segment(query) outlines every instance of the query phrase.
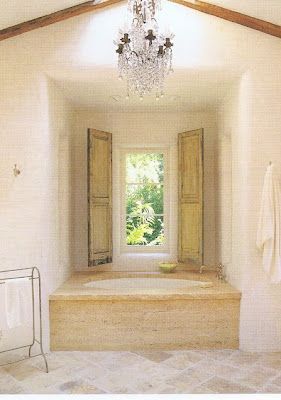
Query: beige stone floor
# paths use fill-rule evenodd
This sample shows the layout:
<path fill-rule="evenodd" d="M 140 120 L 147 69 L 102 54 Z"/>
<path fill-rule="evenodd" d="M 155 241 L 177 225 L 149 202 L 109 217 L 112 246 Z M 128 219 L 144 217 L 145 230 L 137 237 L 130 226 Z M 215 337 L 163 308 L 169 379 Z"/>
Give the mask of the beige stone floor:
<path fill-rule="evenodd" d="M 0 368 L 0 394 L 86 394 L 111 393 L 117 394 L 135 393 L 142 394 L 155 393 L 159 394 L 200 393 L 281 393 L 281 353 L 246 353 L 236 350 L 184 351 L 121 352 L 54 352 L 47 355 L 50 371 L 48 375 L 43 370 L 43 363 L 41 357 L 26 360 L 20 363 Z"/>

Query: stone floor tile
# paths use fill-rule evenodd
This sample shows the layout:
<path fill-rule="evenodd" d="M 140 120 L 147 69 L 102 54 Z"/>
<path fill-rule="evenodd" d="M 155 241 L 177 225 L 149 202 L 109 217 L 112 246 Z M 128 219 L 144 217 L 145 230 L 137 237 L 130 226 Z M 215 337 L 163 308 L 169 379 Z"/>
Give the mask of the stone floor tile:
<path fill-rule="evenodd" d="M 83 358 L 85 358 L 90 361 L 96 362 L 99 361 L 103 361 L 104 359 L 113 358 L 117 356 L 118 355 L 122 355 L 128 353 L 127 351 L 86 351 L 84 352 L 79 352 Z"/>
<path fill-rule="evenodd" d="M 167 382 L 168 387 L 171 387 L 171 389 L 170 393 L 179 394 L 188 394 L 192 393 L 193 389 L 198 386 L 198 381 L 195 379 L 189 378 L 191 379 L 185 380 L 175 379 L 175 381 L 173 385 L 171 381 Z"/>
<path fill-rule="evenodd" d="M 200 386 L 201 390 L 210 390 L 214 393 L 232 394 L 249 393 L 255 393 L 256 391 L 246 386 L 240 385 L 240 384 L 217 377 L 214 377 L 204 383 Z"/>
<path fill-rule="evenodd" d="M 50 371 L 48 375 L 51 377 L 55 376 L 57 378 L 58 382 L 68 380 L 73 377 L 77 377 L 78 375 L 83 373 L 89 364 L 89 363 L 85 362 L 85 360 L 79 360 L 81 361 L 70 360 L 69 362 L 58 368 L 54 369 L 50 369 Z"/>
<path fill-rule="evenodd" d="M 228 349 L 223 349 L 221 350 L 206 350 L 202 352 L 202 356 L 203 355 L 207 358 L 208 358 L 220 361 L 227 359 L 235 353 L 237 352 L 236 350 Z"/>
<path fill-rule="evenodd" d="M 100 389 L 89 383 L 84 382 L 83 384 L 77 387 L 72 390 L 71 394 L 105 394 L 106 392 Z"/>
<path fill-rule="evenodd" d="M 8 375 L 6 376 L 2 375 L 0 378 L 0 394 L 25 394 L 25 390 L 21 383 L 17 381 L 12 376 Z"/>
<path fill-rule="evenodd" d="M 211 394 L 215 393 L 210 390 L 200 386 L 198 386 L 191 384 L 190 386 L 184 387 L 168 386 L 168 384 L 165 388 L 160 391 L 156 391 L 155 394 L 157 393 L 158 394 Z"/>
<path fill-rule="evenodd" d="M 132 383 L 131 388 L 134 394 L 156 394 L 163 393 L 163 391 L 167 386 L 163 380 L 158 377 L 159 378 L 149 378 L 148 376 L 139 380 L 136 380 Z M 171 393 L 175 393 L 174 391 Z"/>
<path fill-rule="evenodd" d="M 245 365 L 249 366 L 254 364 L 255 363 L 260 359 L 261 355 L 258 353 L 250 353 L 246 352 L 236 351 L 231 356 L 226 358 L 224 362 L 234 366 L 240 366 L 238 367 Z"/>
<path fill-rule="evenodd" d="M 118 380 L 115 376 L 113 377 L 109 375 L 103 378 L 101 378 L 95 381 L 94 384 L 98 389 L 111 394 L 129 394 L 134 393 L 128 381 L 124 381 L 122 378 Z"/>
<path fill-rule="evenodd" d="M 157 393 L 162 389 L 164 389 L 167 385 L 165 380 L 170 379 L 177 374 L 177 370 L 165 366 L 159 365 L 154 365 L 148 368 L 144 371 L 139 374 L 136 372 L 135 376 L 130 385 L 134 392 L 139 394 Z"/>
<path fill-rule="evenodd" d="M 78 372 L 70 375 L 74 376 L 78 376 L 83 379 L 85 379 L 91 382 L 92 382 L 97 379 L 105 376 L 108 372 L 108 370 L 101 366 L 97 364 L 85 364 L 85 368 L 82 368 L 84 369 L 78 371 Z"/>
<path fill-rule="evenodd" d="M 83 369 L 87 364 L 85 360 L 81 359 L 77 359 L 71 355 L 72 352 L 58 352 L 52 353 L 46 355 L 47 360 L 48 364 L 49 372 L 52 376 L 54 372 L 58 377 L 61 375 L 68 375 L 70 370 L 74 370 Z M 25 360 L 26 365 L 31 365 L 37 368 L 37 370 L 45 373 L 45 364 L 43 358 L 39 356 L 26 361 Z"/>
<path fill-rule="evenodd" d="M 202 360 L 202 356 L 198 354 L 191 352 L 179 352 L 173 355 L 168 359 L 161 363 L 163 365 L 174 368 L 179 370 L 183 370 Z"/>
<path fill-rule="evenodd" d="M 76 387 L 81 385 L 83 381 L 80 379 L 78 380 L 72 380 L 65 382 L 60 385 L 59 386 L 60 391 L 64 393 L 71 393 L 71 390 Z"/>
<path fill-rule="evenodd" d="M 0 386 L 6 384 L 4 383 L 8 380 L 6 379 L 11 380 L 12 380 L 16 382 L 15 378 L 13 377 L 5 371 L 1 373 L 0 376 Z"/>
<path fill-rule="evenodd" d="M 139 363 L 133 365 L 116 371 L 110 372 L 106 376 L 96 380 L 93 383 L 98 387 L 112 393 L 145 393 L 147 391 L 153 390 L 157 385 L 161 385 L 167 379 L 174 375 L 177 371 L 174 369 L 163 367 L 159 364 L 148 360 L 142 359 Z"/>
<path fill-rule="evenodd" d="M 281 373 L 281 353 L 279 352 L 277 353 L 268 353 L 262 354 L 258 362 L 261 365 L 265 367 L 272 368 L 279 370 Z"/>
<path fill-rule="evenodd" d="M 214 394 L 214 392 L 212 390 L 208 389 L 202 385 L 200 385 L 194 388 L 190 391 L 190 394 Z"/>
<path fill-rule="evenodd" d="M 137 363 L 142 359 L 138 355 L 133 353 L 127 352 L 93 352 L 91 355 L 90 361 L 96 364 L 98 364 L 107 369 L 111 371 L 117 370 L 123 367 L 126 367 Z"/>
<path fill-rule="evenodd" d="M 130 394 L 136 393 L 141 394 L 155 393 L 159 394 L 202 393 L 281 393 L 281 372 L 280 363 L 281 353 L 244 353 L 240 351 L 232 350 L 181 350 L 177 351 L 115 352 L 55 352 L 47 355 L 50 369 L 49 375 L 44 372 L 44 363 L 41 357 L 34 358 L 0 369 L 0 394 L 93 394 L 97 393 Z"/>
<path fill-rule="evenodd" d="M 206 380 L 212 377 L 213 376 L 206 371 L 205 370 L 201 370 L 194 365 L 194 366 L 191 367 L 186 369 L 182 372 L 177 374 L 166 380 L 166 383 L 172 386 L 177 388 L 179 393 L 182 393 L 182 391 L 185 393 L 190 393 L 190 390 L 199 385 Z"/>
<path fill-rule="evenodd" d="M 205 371 L 211 375 L 215 375 L 219 377 L 231 380 L 236 378 L 236 376 L 240 376 L 241 372 L 241 368 L 235 367 L 232 366 L 216 360 L 214 359 L 205 359 L 196 364 L 196 368 L 201 371 Z"/>
<path fill-rule="evenodd" d="M 28 393 L 37 393 L 37 390 L 41 390 L 54 386 L 59 383 L 64 381 L 55 373 L 47 373 L 39 371 L 37 375 L 35 375 L 30 378 L 25 379 L 21 381 L 22 386 L 27 390 L 28 390 Z"/>
<path fill-rule="evenodd" d="M 136 366 L 135 373 L 136 377 L 140 376 L 140 379 L 146 379 L 144 378 L 154 379 L 165 380 L 174 377 L 178 372 L 178 370 L 174 369 L 174 368 L 163 365 L 162 363 L 158 364 L 151 362 L 147 367 L 140 369 L 137 364 Z M 142 367 L 141 363 L 140 365 L 139 363 L 140 367 Z"/>
<path fill-rule="evenodd" d="M 139 374 L 135 364 L 130 368 L 124 368 L 117 371 L 111 371 L 106 375 L 97 379 L 93 382 L 97 387 L 110 393 L 124 393 L 124 394 L 133 392 L 131 387 L 130 383 L 137 379 L 141 379 L 140 374 L 144 368 L 144 370 L 150 365 L 150 361 L 143 360 L 143 363 L 141 363 L 141 368 L 139 365 Z"/>
<path fill-rule="evenodd" d="M 166 360 L 172 356 L 172 354 L 167 353 L 169 352 L 159 351 L 150 351 L 152 352 L 146 351 L 135 351 L 137 352 L 132 352 L 142 357 L 147 359 L 158 363 Z"/>
<path fill-rule="evenodd" d="M 45 373 L 46 371 L 45 363 L 43 358 L 41 357 L 37 357 L 33 359 L 26 361 L 27 365 L 29 365 L 35 367 L 37 370 Z M 57 369 L 60 367 L 60 363 L 58 361 L 54 362 L 54 361 L 47 360 L 49 372 Z"/>
<path fill-rule="evenodd" d="M 254 365 L 256 366 L 250 366 L 250 367 L 246 369 L 244 368 L 240 370 L 240 374 L 236 376 L 236 381 L 241 384 L 244 384 L 253 388 L 256 390 L 258 390 L 271 381 L 272 378 L 277 375 L 276 371 L 271 369 L 265 368 L 259 365 Z"/>
<path fill-rule="evenodd" d="M 95 357 L 103 359 L 108 357 L 112 353 L 114 354 L 115 352 L 111 352 L 91 351 L 78 351 L 72 352 L 72 351 L 68 353 L 71 353 L 72 355 L 72 360 L 82 361 L 87 363 L 96 362 Z"/>
<path fill-rule="evenodd" d="M 24 388 L 15 383 L 11 384 L 9 384 L 2 388 L 0 386 L 0 395 L 5 394 L 13 395 L 14 394 L 27 394 L 27 393 Z"/>
<path fill-rule="evenodd" d="M 73 380 L 66 382 L 62 384 L 58 387 L 59 391 L 64 394 L 101 394 L 106 392 L 98 388 L 90 382 L 86 380 L 80 379 L 77 380 Z"/>
<path fill-rule="evenodd" d="M 28 360 L 18 363 L 19 364 L 14 364 L 4 367 L 4 371 L 5 371 L 10 375 L 14 377 L 17 381 L 21 381 L 32 377 L 37 375 L 39 371 L 38 368 L 28 364 Z"/>
<path fill-rule="evenodd" d="M 269 385 L 265 385 L 259 392 L 260 393 L 272 393 L 281 394 L 281 388 L 279 386 L 272 384 L 267 384 Z"/>
<path fill-rule="evenodd" d="M 164 384 L 163 384 L 156 390 L 158 391 L 154 393 L 161 394 L 179 394 L 179 391 L 177 391 L 177 388 L 170 385 Z"/>
<path fill-rule="evenodd" d="M 280 372 L 275 378 L 271 380 L 271 383 L 276 385 L 280 387 L 281 389 L 281 370 Z"/>
<path fill-rule="evenodd" d="M 30 386 L 27 390 L 26 388 L 24 393 L 27 394 L 47 395 L 54 394 L 62 394 L 62 393 L 56 386 L 52 386 L 50 387 L 36 388 L 36 392 L 34 391 L 35 389 L 31 387 Z"/>

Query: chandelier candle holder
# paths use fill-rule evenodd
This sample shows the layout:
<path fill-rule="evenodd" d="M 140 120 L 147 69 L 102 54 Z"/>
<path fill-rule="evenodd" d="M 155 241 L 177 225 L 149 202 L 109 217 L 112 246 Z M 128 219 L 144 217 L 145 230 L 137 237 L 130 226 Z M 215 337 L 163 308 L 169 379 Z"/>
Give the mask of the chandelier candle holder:
<path fill-rule="evenodd" d="M 172 71 L 172 51 L 173 45 L 172 40 L 174 36 L 172 33 L 163 34 L 159 32 L 156 14 L 160 9 L 160 0 L 129 0 L 128 5 L 128 14 L 133 18 L 130 27 L 124 26 L 124 28 L 119 30 L 118 40 L 113 42 L 117 46 L 119 78 L 127 80 L 127 99 L 130 93 L 136 93 L 142 101 L 144 95 L 155 90 L 157 100 L 164 95 L 164 83 L 165 77 Z"/>

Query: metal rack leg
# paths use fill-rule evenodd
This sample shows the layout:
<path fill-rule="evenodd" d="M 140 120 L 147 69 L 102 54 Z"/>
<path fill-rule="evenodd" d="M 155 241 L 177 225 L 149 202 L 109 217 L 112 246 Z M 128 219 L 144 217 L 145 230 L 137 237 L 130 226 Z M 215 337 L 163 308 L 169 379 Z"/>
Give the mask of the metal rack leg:
<path fill-rule="evenodd" d="M 28 275 L 13 277 L 9 277 L 4 279 L 0 279 L 0 284 L 4 284 L 6 280 L 28 278 L 30 278 L 32 282 L 32 313 L 33 335 L 33 340 L 31 344 L 14 348 L 8 349 L 0 352 L 0 354 L 5 353 L 9 351 L 17 350 L 25 348 L 29 348 L 28 353 L 29 358 L 38 356 L 42 356 L 44 360 L 46 370 L 47 374 L 49 372 L 48 363 L 43 348 L 43 341 L 42 318 L 42 310 L 41 287 L 41 282 L 40 271 L 36 266 L 31 268 L 26 268 L 0 271 L 0 273 L 7 273 L 20 271 L 25 270 L 32 270 L 31 277 L 28 273 Z M 38 289 L 39 307 L 40 341 L 36 340 L 36 329 L 35 306 L 35 297 L 34 280 L 38 278 Z M 40 354 L 35 355 L 31 356 L 32 348 L 36 342 L 40 345 Z M 2 364 L 0 365 L 1 367 L 7 365 L 26 360 L 26 358 L 13 362 Z M 38 276 L 34 276 L 35 270 Z"/>
<path fill-rule="evenodd" d="M 34 270 L 32 270 L 32 276 L 31 280 L 32 286 L 32 317 L 33 335 L 33 341 L 30 347 L 29 348 L 29 357 L 31 357 L 31 351 L 32 347 L 35 343 L 35 306 L 34 289 Z"/>
<path fill-rule="evenodd" d="M 42 309 L 41 290 L 41 279 L 39 270 L 35 267 L 37 271 L 39 279 L 38 280 L 38 286 L 39 304 L 39 308 L 40 326 L 40 346 L 41 354 L 44 360 L 45 364 L 46 371 L 48 374 L 49 370 L 47 360 L 44 352 L 42 343 L 43 341 L 42 321 Z"/>
<path fill-rule="evenodd" d="M 43 350 L 42 344 L 40 343 L 41 354 L 44 360 L 46 372 L 47 374 L 49 371 L 49 369 L 47 361 L 45 354 Z"/>

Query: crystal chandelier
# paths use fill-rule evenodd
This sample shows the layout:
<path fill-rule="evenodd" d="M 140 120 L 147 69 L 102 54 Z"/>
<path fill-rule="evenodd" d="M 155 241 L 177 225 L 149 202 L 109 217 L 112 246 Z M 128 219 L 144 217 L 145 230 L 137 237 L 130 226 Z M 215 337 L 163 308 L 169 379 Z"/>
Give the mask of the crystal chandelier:
<path fill-rule="evenodd" d="M 128 5 L 128 12 L 132 19 L 131 26 L 119 30 L 119 35 L 118 40 L 113 42 L 118 46 L 116 52 L 118 56 L 119 79 L 127 79 L 127 99 L 130 92 L 139 95 L 141 100 L 145 94 L 149 93 L 155 89 L 157 100 L 164 95 L 164 79 L 172 70 L 172 50 L 173 44 L 171 41 L 175 35 L 168 33 L 166 35 L 159 33 L 158 24 L 156 18 L 156 14 L 160 8 L 160 0 L 129 0 Z"/>

